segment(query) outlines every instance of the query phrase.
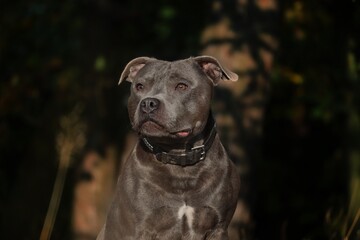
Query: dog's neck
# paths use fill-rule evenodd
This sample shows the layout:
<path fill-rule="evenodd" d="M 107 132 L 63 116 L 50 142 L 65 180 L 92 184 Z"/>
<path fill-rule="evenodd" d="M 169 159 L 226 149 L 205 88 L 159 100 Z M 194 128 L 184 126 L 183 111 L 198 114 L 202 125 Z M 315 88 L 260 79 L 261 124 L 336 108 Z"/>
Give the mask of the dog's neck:
<path fill-rule="evenodd" d="M 204 160 L 206 155 L 207 150 L 211 147 L 217 133 L 216 130 L 216 125 L 211 113 L 209 117 L 206 125 L 201 133 L 191 138 L 187 142 L 166 143 L 162 143 L 154 142 L 150 139 L 143 137 L 141 142 L 143 147 L 145 151 L 149 151 L 154 154 L 159 161 L 165 164 L 171 164 L 175 165 L 186 166 L 193 165 L 199 162 Z"/>

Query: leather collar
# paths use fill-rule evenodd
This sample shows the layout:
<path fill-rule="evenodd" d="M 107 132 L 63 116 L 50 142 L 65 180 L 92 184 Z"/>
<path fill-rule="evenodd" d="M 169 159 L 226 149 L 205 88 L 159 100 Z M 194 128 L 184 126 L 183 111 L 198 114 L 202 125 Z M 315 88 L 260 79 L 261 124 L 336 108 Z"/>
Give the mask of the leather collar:
<path fill-rule="evenodd" d="M 202 145 L 198 146 L 194 146 L 188 149 L 180 150 L 179 153 L 171 152 L 164 151 L 161 147 L 151 144 L 147 138 L 143 137 L 142 140 L 143 145 L 155 155 L 157 160 L 165 164 L 179 165 L 183 167 L 193 165 L 205 159 L 207 151 L 209 150 L 212 145 L 215 138 L 217 132 L 216 130 L 216 126 L 215 122 L 213 118 L 210 114 L 207 124 L 203 132 L 198 135 L 193 139 L 199 139 L 203 138 L 204 140 Z"/>

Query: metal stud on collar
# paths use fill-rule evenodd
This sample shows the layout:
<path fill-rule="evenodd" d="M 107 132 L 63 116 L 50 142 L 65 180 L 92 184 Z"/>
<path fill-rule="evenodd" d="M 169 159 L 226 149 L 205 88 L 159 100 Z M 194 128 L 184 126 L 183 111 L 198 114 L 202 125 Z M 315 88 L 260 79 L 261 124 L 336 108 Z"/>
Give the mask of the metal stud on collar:
<path fill-rule="evenodd" d="M 149 142 L 146 138 L 142 138 L 142 139 L 144 143 L 149 149 L 149 150 L 153 151 L 154 149 L 154 148 Z"/>

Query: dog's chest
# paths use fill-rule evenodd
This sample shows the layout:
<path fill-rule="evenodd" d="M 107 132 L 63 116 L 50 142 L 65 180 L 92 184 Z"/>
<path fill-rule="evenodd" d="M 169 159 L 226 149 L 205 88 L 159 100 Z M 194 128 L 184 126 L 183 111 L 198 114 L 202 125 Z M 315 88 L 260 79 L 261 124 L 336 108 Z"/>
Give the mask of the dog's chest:
<path fill-rule="evenodd" d="M 195 215 L 195 209 L 192 207 L 185 204 L 179 208 L 177 213 L 177 217 L 179 221 L 183 221 L 186 220 L 187 225 L 189 229 L 192 229 L 193 227 L 193 223 Z"/>
<path fill-rule="evenodd" d="M 217 213 L 213 207 L 207 206 L 193 206 L 183 203 L 182 205 L 176 206 L 163 206 L 157 209 L 153 209 L 151 214 L 147 216 L 146 222 L 149 223 L 148 229 L 152 229 L 156 231 L 159 236 L 169 236 L 167 235 L 172 234 L 182 236 L 203 236 L 208 231 L 214 228 L 219 223 L 220 219 Z M 163 239 L 167 239 L 166 237 Z"/>

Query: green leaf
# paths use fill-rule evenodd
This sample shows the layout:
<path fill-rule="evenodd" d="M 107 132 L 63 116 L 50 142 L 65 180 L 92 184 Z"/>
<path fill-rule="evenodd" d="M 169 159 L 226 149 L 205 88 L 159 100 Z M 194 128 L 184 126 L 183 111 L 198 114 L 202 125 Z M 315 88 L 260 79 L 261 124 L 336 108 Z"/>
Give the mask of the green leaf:
<path fill-rule="evenodd" d="M 104 56 L 98 56 L 95 61 L 94 65 L 94 69 L 99 72 L 101 72 L 105 70 L 106 66 L 106 60 Z"/>

